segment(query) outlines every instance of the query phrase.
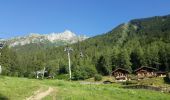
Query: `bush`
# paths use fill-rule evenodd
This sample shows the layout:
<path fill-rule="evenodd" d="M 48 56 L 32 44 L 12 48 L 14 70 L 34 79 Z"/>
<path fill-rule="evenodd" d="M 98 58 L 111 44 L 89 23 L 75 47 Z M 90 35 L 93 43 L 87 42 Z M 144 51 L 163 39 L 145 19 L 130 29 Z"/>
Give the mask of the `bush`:
<path fill-rule="evenodd" d="M 19 73 L 18 72 L 14 72 L 13 71 L 12 76 L 18 77 L 19 75 Z"/>
<path fill-rule="evenodd" d="M 94 80 L 97 81 L 101 81 L 102 80 L 102 76 L 98 74 L 97 73 L 94 77 Z"/>
<path fill-rule="evenodd" d="M 30 73 L 28 76 L 28 78 L 33 79 L 31 78 L 36 78 L 36 75 L 34 73 Z"/>
<path fill-rule="evenodd" d="M 69 80 L 69 74 L 58 74 L 60 75 L 55 75 L 55 79 L 64 80 Z"/>
<path fill-rule="evenodd" d="M 83 80 L 89 78 L 88 76 L 88 72 L 87 72 L 84 70 L 79 69 L 79 70 L 74 71 L 73 74 L 73 80 Z"/>
<path fill-rule="evenodd" d="M 73 80 L 84 80 L 89 78 L 94 77 L 94 76 L 96 72 L 96 70 L 90 67 L 78 66 L 77 65 L 73 72 Z"/>

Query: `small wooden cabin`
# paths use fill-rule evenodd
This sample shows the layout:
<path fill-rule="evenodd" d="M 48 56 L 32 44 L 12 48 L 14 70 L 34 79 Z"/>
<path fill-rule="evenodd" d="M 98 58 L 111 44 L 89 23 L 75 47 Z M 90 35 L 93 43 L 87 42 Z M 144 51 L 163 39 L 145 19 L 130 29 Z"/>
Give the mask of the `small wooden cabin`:
<path fill-rule="evenodd" d="M 155 68 L 144 66 L 141 67 L 135 70 L 136 75 L 137 73 L 137 77 L 138 79 L 149 78 L 157 76 L 156 75 L 156 70 L 158 69 Z"/>
<path fill-rule="evenodd" d="M 112 72 L 113 77 L 114 76 L 116 80 L 117 81 L 121 81 L 119 82 L 124 81 L 125 81 L 129 80 L 128 74 L 131 73 L 127 70 L 122 68 L 118 68 L 116 69 Z"/>
<path fill-rule="evenodd" d="M 166 77 L 166 72 L 161 71 L 157 71 L 159 72 L 156 72 L 156 76 L 159 77 Z"/>

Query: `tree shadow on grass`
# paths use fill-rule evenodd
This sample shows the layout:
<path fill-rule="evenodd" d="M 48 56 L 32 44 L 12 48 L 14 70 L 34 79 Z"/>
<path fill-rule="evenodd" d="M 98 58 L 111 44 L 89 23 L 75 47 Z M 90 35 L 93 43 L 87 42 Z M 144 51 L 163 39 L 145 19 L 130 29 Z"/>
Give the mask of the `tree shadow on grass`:
<path fill-rule="evenodd" d="M 8 100 L 10 99 L 5 96 L 1 94 L 0 95 L 0 100 Z"/>

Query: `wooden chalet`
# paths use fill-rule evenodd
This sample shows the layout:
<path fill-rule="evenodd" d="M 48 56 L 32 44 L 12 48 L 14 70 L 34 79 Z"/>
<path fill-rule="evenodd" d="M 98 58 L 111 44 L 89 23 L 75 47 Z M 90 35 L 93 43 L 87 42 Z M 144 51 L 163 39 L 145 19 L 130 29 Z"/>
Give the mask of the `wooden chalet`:
<path fill-rule="evenodd" d="M 120 81 L 125 81 L 129 80 L 128 74 L 131 73 L 127 70 L 122 68 L 119 68 L 115 69 L 112 73 L 113 77 L 114 76 L 116 80 L 117 81 L 122 82 Z"/>
<path fill-rule="evenodd" d="M 135 70 L 136 75 L 137 73 L 137 77 L 138 79 L 149 78 L 157 76 L 156 75 L 156 70 L 158 69 L 155 68 L 144 66 L 141 67 Z"/>

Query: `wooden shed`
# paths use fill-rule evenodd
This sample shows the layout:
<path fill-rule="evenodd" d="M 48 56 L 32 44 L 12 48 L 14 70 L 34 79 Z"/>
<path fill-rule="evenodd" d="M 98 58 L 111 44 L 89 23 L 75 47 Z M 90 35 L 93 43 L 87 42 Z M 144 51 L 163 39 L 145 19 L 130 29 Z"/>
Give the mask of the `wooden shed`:
<path fill-rule="evenodd" d="M 137 73 L 137 77 L 138 79 L 149 78 L 157 76 L 156 75 L 156 70 L 158 69 L 155 68 L 144 66 L 141 67 L 135 70 L 136 75 Z"/>
<path fill-rule="evenodd" d="M 128 74 L 131 73 L 127 70 L 122 68 L 119 68 L 115 69 L 112 73 L 113 77 L 114 76 L 116 80 L 117 81 L 125 81 L 129 80 Z"/>

